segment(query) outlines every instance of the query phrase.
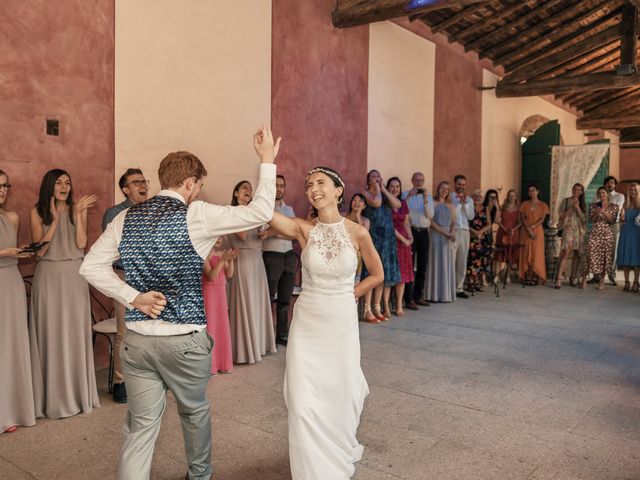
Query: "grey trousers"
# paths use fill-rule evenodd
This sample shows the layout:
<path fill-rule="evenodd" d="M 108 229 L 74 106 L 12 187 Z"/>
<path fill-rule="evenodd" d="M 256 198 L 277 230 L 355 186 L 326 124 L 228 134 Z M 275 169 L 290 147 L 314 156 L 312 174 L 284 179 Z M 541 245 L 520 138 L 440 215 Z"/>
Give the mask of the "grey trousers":
<path fill-rule="evenodd" d="M 210 404 L 206 396 L 206 387 L 210 377 L 211 355 L 213 340 L 207 334 L 206 330 L 178 336 L 144 336 L 127 329 L 121 348 L 121 357 L 128 398 L 128 412 L 123 431 L 124 435 L 119 472 L 119 480 L 140 480 L 149 479 L 154 446 L 160 429 L 161 418 L 165 408 L 167 390 L 171 391 L 176 399 L 181 420 L 190 480 L 208 480 L 212 477 L 211 456 L 211 433 Z"/>
<path fill-rule="evenodd" d="M 470 238 L 470 234 L 468 230 L 456 229 L 455 233 L 456 239 L 454 246 L 454 258 L 456 277 L 456 293 L 463 292 L 465 279 L 467 270 L 467 261 L 469 249 Z"/>

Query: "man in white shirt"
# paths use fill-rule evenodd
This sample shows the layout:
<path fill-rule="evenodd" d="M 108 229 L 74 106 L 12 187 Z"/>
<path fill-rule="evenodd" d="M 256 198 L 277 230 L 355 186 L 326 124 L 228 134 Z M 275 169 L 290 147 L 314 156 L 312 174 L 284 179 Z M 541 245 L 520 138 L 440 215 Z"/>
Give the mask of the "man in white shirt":
<path fill-rule="evenodd" d="M 617 256 L 617 249 L 620 232 L 620 223 L 621 214 L 625 201 L 625 196 L 615 190 L 618 183 L 617 179 L 613 176 L 607 176 L 604 181 L 604 185 L 609 194 L 609 202 L 618 206 L 618 212 L 615 223 L 611 226 L 614 234 L 613 255 L 613 260 L 608 272 L 609 279 L 612 285 L 616 286 Z"/>
<path fill-rule="evenodd" d="M 456 278 L 456 297 L 465 299 L 470 297 L 464 291 L 464 283 L 466 275 L 470 237 L 469 228 L 469 221 L 473 219 L 475 215 L 473 202 L 472 198 L 466 195 L 467 178 L 463 175 L 459 174 L 454 177 L 455 193 L 452 198 L 453 203 L 456 209 L 456 240 L 454 243 L 454 251 Z"/>
<path fill-rule="evenodd" d="M 172 390 L 182 422 L 185 450 L 189 466 L 186 479 L 208 480 L 212 477 L 210 404 L 205 394 L 210 371 L 213 340 L 207 335 L 201 284 L 201 276 L 204 262 L 219 236 L 250 229 L 269 222 L 273 215 L 276 171 L 274 160 L 279 148 L 279 140 L 274 142 L 270 129 L 263 127 L 254 135 L 254 147 L 261 160 L 259 183 L 253 201 L 247 206 L 221 206 L 195 201 L 201 190 L 206 170 L 198 158 L 189 152 L 174 152 L 163 159 L 158 172 L 162 189 L 157 195 L 118 214 L 85 257 L 79 273 L 99 290 L 128 307 L 125 318 L 127 329 L 121 348 L 121 361 L 128 392 L 128 415 L 123 430 L 124 435 L 119 472 L 119 480 L 149 479 L 153 451 L 165 406 L 167 390 Z M 110 266 L 118 259 L 122 260 L 125 272 L 125 282 L 120 279 Z"/>
<path fill-rule="evenodd" d="M 298 267 L 298 256 L 293 250 L 293 245 L 291 239 L 282 236 L 270 228 L 260 234 L 262 241 L 263 258 L 267 275 L 271 302 L 276 301 L 276 315 L 277 319 L 276 334 L 276 343 L 287 346 L 288 340 L 289 325 L 288 318 L 289 306 L 293 292 L 296 274 Z M 296 217 L 293 208 L 284 202 L 286 183 L 284 175 L 277 175 L 276 184 L 275 211 L 292 218 Z"/>
<path fill-rule="evenodd" d="M 409 209 L 412 235 L 414 240 L 412 245 L 415 268 L 415 278 L 413 282 L 406 284 L 404 297 L 407 309 L 417 310 L 419 306 L 429 306 L 430 304 L 424 297 L 424 293 L 429 245 L 429 229 L 433 212 L 433 198 L 424 186 L 425 178 L 423 172 L 415 172 L 411 179 L 413 188 L 403 193 L 402 197 L 407 203 Z"/>

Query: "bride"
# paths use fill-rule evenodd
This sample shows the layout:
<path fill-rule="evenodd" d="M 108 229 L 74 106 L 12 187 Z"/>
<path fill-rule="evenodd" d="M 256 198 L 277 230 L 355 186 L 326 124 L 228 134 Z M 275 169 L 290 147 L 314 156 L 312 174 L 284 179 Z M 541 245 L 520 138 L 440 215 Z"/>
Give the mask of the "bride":
<path fill-rule="evenodd" d="M 343 201 L 344 182 L 336 171 L 326 167 L 316 167 L 308 172 L 305 182 L 306 195 L 317 217 L 315 222 L 275 214 L 270 226 L 283 235 L 297 239 L 302 247 L 302 292 L 295 305 L 286 358 L 284 394 L 288 410 L 290 462 L 293 480 L 342 480 L 351 478 L 355 470 L 354 463 L 361 459 L 363 448 L 356 439 L 356 432 L 368 387 L 360 366 L 360 350 L 356 299 L 383 281 L 383 267 L 368 232 L 364 227 L 341 216 L 338 207 Z M 359 251 L 370 275 L 353 288 Z"/>

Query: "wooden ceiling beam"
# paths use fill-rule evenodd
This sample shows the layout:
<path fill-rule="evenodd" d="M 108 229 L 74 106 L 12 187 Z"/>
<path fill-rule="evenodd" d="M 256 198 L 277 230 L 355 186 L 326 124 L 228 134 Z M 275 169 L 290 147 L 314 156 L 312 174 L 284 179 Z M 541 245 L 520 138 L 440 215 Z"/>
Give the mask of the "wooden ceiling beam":
<path fill-rule="evenodd" d="M 529 81 L 525 83 L 511 83 L 502 81 L 498 82 L 496 89 L 496 96 L 499 98 L 514 97 L 535 96 L 567 93 L 575 91 L 585 91 L 601 89 L 605 88 L 610 89 L 618 89 L 640 84 L 640 73 L 624 76 L 618 75 L 613 72 L 604 72 L 570 77 L 558 77 L 551 79 Z"/>
<path fill-rule="evenodd" d="M 635 115 L 622 116 L 618 116 L 603 118 L 604 117 L 597 118 L 585 116 L 576 120 L 576 128 L 581 130 L 586 129 L 598 128 L 605 129 L 620 129 L 630 127 L 640 127 L 640 114 L 633 114 Z"/>
<path fill-rule="evenodd" d="M 619 113 L 628 108 L 640 106 L 640 94 L 637 92 L 620 98 L 616 100 L 602 104 L 594 108 L 587 108 L 583 111 L 585 115 L 602 116 L 611 116 L 612 113 Z"/>
<path fill-rule="evenodd" d="M 519 51 L 514 52 L 514 48 L 522 43 L 522 35 L 526 35 L 530 40 L 532 36 L 536 39 L 540 39 L 538 43 L 544 46 L 548 45 L 564 36 L 567 29 L 574 25 L 581 25 L 601 13 L 606 3 L 608 5 L 610 0 L 587 0 L 579 2 L 582 7 L 594 6 L 590 10 L 575 18 L 573 18 L 575 8 L 567 8 L 536 23 L 526 30 L 490 48 L 479 53 L 480 58 L 493 58 L 499 55 L 503 56 L 495 58 L 495 63 L 504 64 L 511 56 L 518 55 Z M 499 52 L 508 52 L 503 55 Z M 554 24 L 558 26 L 553 28 Z"/>
<path fill-rule="evenodd" d="M 455 41 L 464 44 L 463 40 L 468 37 L 478 32 L 489 25 L 497 19 L 495 18 L 504 18 L 532 3 L 532 0 L 517 0 L 509 6 L 501 10 L 497 11 L 495 15 L 488 15 L 481 20 L 477 21 L 471 26 L 461 31 L 451 34 Z"/>
<path fill-rule="evenodd" d="M 528 26 L 528 22 L 546 12 L 550 9 L 561 3 L 566 3 L 566 0 L 552 0 L 542 3 L 525 14 L 518 17 L 514 20 L 506 23 L 501 27 L 469 43 L 465 44 L 465 51 L 475 50 L 478 47 L 491 44 L 506 34 L 515 35 L 519 34 L 519 28 Z M 569 9 L 565 9 L 562 13 L 564 14 Z"/>
<path fill-rule="evenodd" d="M 619 34 L 619 25 L 614 25 L 608 28 L 590 36 L 582 41 L 578 41 L 557 52 L 533 55 L 531 59 L 518 68 L 508 68 L 510 72 L 507 78 L 511 82 L 519 82 L 547 71 L 557 65 L 600 48 L 606 43 L 609 43 L 617 38 Z M 587 32 L 579 34 L 582 36 Z"/>
<path fill-rule="evenodd" d="M 491 1 L 487 2 L 483 2 L 477 3 L 466 8 L 449 17 L 441 22 L 431 27 L 431 31 L 434 33 L 438 33 L 443 31 L 461 21 L 465 18 L 471 15 L 478 13 L 487 7 L 496 3 L 495 1 Z"/>
<path fill-rule="evenodd" d="M 531 80 L 539 80 L 547 78 L 552 78 L 558 75 L 567 76 L 572 76 L 589 72 L 612 62 L 616 63 L 619 58 L 619 42 L 616 40 L 583 57 L 577 57 L 568 61 L 558 65 L 549 70 L 530 79 Z"/>
<path fill-rule="evenodd" d="M 621 38 L 620 61 L 619 73 L 624 74 L 637 70 L 637 48 L 638 26 L 638 7 L 629 1 L 625 1 L 623 8 L 623 14 L 621 24 Z"/>
<path fill-rule="evenodd" d="M 636 127 L 637 128 L 624 128 L 620 130 L 620 142 L 625 142 L 636 141 L 640 140 L 640 128 Z"/>
<path fill-rule="evenodd" d="M 542 36 L 540 40 L 533 43 L 532 48 L 516 48 L 520 43 L 512 47 L 510 53 L 495 58 L 493 63 L 503 65 L 509 69 L 518 68 L 529 63 L 531 56 L 551 55 L 565 49 L 576 41 L 577 34 L 572 32 L 567 35 L 567 29 L 576 24 L 582 25 L 586 23 L 585 27 L 580 31 L 587 36 L 600 29 L 613 26 L 618 25 L 622 15 L 621 10 L 614 10 L 607 15 L 597 20 L 590 21 L 597 16 L 607 5 L 599 4 L 594 8 L 579 18 L 573 21 L 569 25 L 565 25 L 550 32 L 546 33 L 546 29 L 542 29 L 542 24 L 534 26 L 528 33 L 533 32 Z M 605 0 L 605 4 L 609 4 L 609 0 Z"/>
<path fill-rule="evenodd" d="M 625 89 L 617 90 L 613 91 L 609 90 L 605 90 L 600 92 L 595 92 L 573 102 L 576 107 L 583 111 L 591 108 L 592 109 L 632 94 L 640 90 L 640 86 L 635 86 Z"/>
<path fill-rule="evenodd" d="M 436 0 L 426 1 L 414 0 L 410 1 L 406 0 L 337 0 L 337 4 L 332 13 L 332 23 L 337 28 L 345 28 L 383 21 L 405 16 L 417 16 L 429 12 L 449 8 L 464 7 L 478 3 L 485 3 L 490 0 Z"/>

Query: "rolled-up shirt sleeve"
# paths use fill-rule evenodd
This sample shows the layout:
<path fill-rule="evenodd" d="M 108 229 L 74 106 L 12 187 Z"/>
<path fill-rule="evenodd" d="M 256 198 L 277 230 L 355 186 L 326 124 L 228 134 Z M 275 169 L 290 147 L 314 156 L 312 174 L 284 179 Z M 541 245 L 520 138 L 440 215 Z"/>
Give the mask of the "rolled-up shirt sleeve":
<path fill-rule="evenodd" d="M 224 235 L 249 230 L 270 222 L 273 216 L 275 204 L 275 190 L 276 166 L 272 164 L 261 164 L 258 185 L 251 203 L 247 205 L 229 206 L 223 206 L 202 202 L 194 202 L 189 208 L 188 221 L 190 236 L 196 250 L 203 258 L 207 256 L 217 238 Z"/>
<path fill-rule="evenodd" d="M 87 281 L 102 293 L 114 299 L 128 308 L 133 308 L 131 304 L 140 292 L 122 281 L 114 271 L 112 267 L 113 262 L 120 258 L 118 248 L 122 234 L 127 209 L 116 216 L 107 226 L 104 232 L 93 245 L 84 259 L 79 272 Z"/>

